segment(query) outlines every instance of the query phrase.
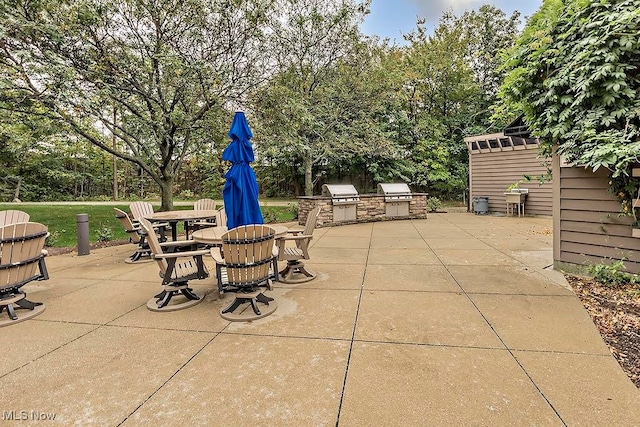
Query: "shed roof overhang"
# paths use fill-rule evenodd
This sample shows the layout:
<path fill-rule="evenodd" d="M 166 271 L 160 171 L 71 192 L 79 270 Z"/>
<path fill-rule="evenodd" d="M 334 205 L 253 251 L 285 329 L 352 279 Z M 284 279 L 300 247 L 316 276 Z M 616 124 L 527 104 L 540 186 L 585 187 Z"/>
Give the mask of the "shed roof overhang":
<path fill-rule="evenodd" d="M 493 133 L 495 134 L 490 134 L 465 137 L 464 140 L 470 153 L 478 153 L 534 149 L 539 149 L 539 140 L 536 138 L 526 138 L 514 136 L 508 136 L 503 133 Z"/>

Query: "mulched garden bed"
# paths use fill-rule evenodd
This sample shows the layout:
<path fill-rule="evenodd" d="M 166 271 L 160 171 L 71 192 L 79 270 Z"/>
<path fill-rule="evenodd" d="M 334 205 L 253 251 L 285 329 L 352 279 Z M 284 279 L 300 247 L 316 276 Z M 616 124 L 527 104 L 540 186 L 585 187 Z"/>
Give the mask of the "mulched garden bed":
<path fill-rule="evenodd" d="M 611 286 L 604 285 L 590 278 L 570 275 L 566 275 L 566 279 L 589 313 L 593 321 L 613 355 L 635 385 L 640 389 L 640 287 L 630 284 Z"/>

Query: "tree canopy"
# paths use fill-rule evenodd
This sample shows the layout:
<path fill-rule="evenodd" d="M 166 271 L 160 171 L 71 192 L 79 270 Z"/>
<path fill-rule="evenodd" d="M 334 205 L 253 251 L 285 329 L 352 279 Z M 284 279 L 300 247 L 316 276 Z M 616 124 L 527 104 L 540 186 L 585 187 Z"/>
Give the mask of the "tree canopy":
<path fill-rule="evenodd" d="M 547 152 L 554 147 L 571 162 L 596 169 L 603 167 L 610 169 L 612 190 L 627 204 L 623 209 L 629 212 L 629 201 L 639 189 L 636 183 L 631 184 L 629 166 L 640 161 L 640 142 L 638 133 L 640 128 L 640 0 L 547 0 L 541 9 L 532 17 L 506 62 L 507 76 L 501 88 L 501 97 L 513 111 L 523 110 L 530 128 L 540 137 Z"/>
<path fill-rule="evenodd" d="M 258 0 L 229 0 L 214 2 L 199 0 L 170 0 L 152 1 L 116 0 L 44 1 L 7 0 L 0 7 L 0 45 L 2 52 L 0 63 L 4 70 L 0 82 L 3 89 L 0 101 L 6 108 L 39 111 L 44 117 L 58 122 L 102 149 L 139 166 L 161 187 L 163 209 L 171 209 L 173 185 L 176 173 L 185 159 L 203 149 L 206 144 L 219 139 L 221 121 L 226 119 L 225 104 L 238 99 L 257 82 L 262 57 L 257 44 L 261 38 L 267 2 Z"/>
<path fill-rule="evenodd" d="M 371 111 L 371 96 L 361 84 L 363 75 L 367 70 L 360 61 L 370 64 L 362 50 L 358 26 L 367 12 L 370 1 L 340 0 L 279 0 L 279 16 L 274 16 L 270 26 L 272 30 L 272 50 L 278 65 L 278 73 L 254 98 L 256 112 L 264 126 L 266 133 L 264 148 L 278 146 L 279 150 L 300 158 L 303 170 L 305 195 L 313 195 L 313 166 L 328 162 L 329 157 L 349 152 L 362 152 L 375 145 L 371 144 L 375 139 L 375 126 L 370 127 L 374 132 L 367 135 L 362 131 L 371 115 L 362 113 Z"/>
<path fill-rule="evenodd" d="M 363 191 L 370 191 L 378 182 L 405 181 L 416 191 L 427 191 L 436 197 L 461 197 L 467 182 L 467 150 L 462 137 L 493 128 L 487 111 L 504 73 L 499 69 L 498 52 L 511 45 L 517 32 L 518 13 L 509 17 L 491 5 L 457 16 L 447 11 L 432 32 L 419 20 L 403 46 L 363 35 L 359 30 L 371 0 L 39 0 L 8 0 L 0 4 L 0 158 L 10 164 L 18 153 L 60 153 L 61 160 L 47 165 L 58 171 L 59 189 L 48 194 L 85 194 L 85 188 L 106 189 L 108 177 L 116 174 L 132 195 L 143 195 L 151 179 L 159 186 L 163 209 L 171 209 L 173 195 L 180 192 L 217 197 L 225 167 L 219 155 L 228 142 L 226 135 L 234 108 L 245 108 L 255 136 L 256 168 L 262 189 L 268 195 L 314 194 L 322 183 L 348 179 Z M 134 166 L 125 172 L 109 164 L 109 156 L 115 156 Z M 26 169 L 16 168 L 0 170 L 0 179 L 26 174 Z M 88 150 L 86 141 L 102 151 Z"/>
<path fill-rule="evenodd" d="M 640 29 L 640 0 L 616 1 L 547 1 L 531 21 L 506 64 L 509 73 L 502 87 L 502 98 L 512 106 L 525 112 L 528 123 L 546 145 L 558 144 L 560 153 L 567 155 L 568 160 L 597 168 L 604 166 L 611 169 L 615 175 L 624 174 L 629 165 L 640 153 L 640 145 L 636 144 L 640 119 Z"/>

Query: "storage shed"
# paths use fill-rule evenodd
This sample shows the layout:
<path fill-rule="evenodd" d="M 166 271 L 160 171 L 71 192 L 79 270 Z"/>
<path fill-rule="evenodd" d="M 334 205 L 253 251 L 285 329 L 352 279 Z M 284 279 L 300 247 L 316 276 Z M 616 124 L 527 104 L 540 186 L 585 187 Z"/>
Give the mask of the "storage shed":
<path fill-rule="evenodd" d="M 505 193 L 510 185 L 522 180 L 526 174 L 534 179 L 529 182 L 519 182 L 519 188 L 529 189 L 525 202 L 525 214 L 552 215 L 553 211 L 553 187 L 551 181 L 540 185 L 535 177 L 547 174 L 547 166 L 544 159 L 538 157 L 539 145 L 539 139 L 531 138 L 526 127 L 519 118 L 505 129 L 503 133 L 488 134 L 468 137 L 464 138 L 469 152 L 469 200 L 471 204 L 475 197 L 488 197 L 488 206 L 489 212 L 506 212 L 506 198 Z"/>

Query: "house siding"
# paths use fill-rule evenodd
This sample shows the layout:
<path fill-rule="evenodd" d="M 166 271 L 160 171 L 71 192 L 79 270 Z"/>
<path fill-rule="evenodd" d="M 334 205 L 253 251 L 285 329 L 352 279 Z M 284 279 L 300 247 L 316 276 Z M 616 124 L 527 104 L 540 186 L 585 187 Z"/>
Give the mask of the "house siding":
<path fill-rule="evenodd" d="M 628 272 L 640 274 L 640 239 L 631 236 L 632 217 L 620 216 L 620 205 L 613 195 L 608 192 L 608 172 L 603 169 L 594 172 L 590 169 L 579 167 L 557 167 L 553 178 L 557 181 L 558 205 L 554 228 L 554 260 L 556 265 L 571 264 L 586 266 L 593 264 L 608 263 L 623 259 Z"/>

